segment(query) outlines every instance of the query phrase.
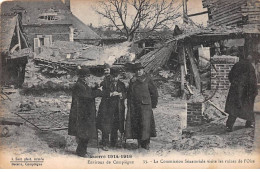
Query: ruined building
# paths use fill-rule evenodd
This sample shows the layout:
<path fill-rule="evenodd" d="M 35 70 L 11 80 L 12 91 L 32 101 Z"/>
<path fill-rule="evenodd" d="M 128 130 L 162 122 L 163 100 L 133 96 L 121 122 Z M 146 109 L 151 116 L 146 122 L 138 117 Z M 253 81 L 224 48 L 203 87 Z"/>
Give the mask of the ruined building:
<path fill-rule="evenodd" d="M 70 1 L 68 0 L 63 1 L 59 0 L 25 0 L 21 1 L 6 1 L 1 4 L 1 16 L 9 16 L 15 14 L 19 14 L 21 17 L 22 24 L 24 31 L 28 37 L 29 43 L 34 50 L 37 51 L 38 47 L 51 45 L 53 41 L 59 40 L 60 41 L 76 41 L 86 43 L 96 43 L 100 41 L 100 36 L 93 31 L 86 25 L 75 16 L 70 10 Z"/>

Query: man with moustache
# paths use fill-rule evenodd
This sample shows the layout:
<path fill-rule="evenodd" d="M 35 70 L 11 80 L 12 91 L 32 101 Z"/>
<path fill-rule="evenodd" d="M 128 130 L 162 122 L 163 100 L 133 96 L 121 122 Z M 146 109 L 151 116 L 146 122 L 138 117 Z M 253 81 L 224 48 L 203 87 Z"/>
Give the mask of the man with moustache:
<path fill-rule="evenodd" d="M 71 108 L 69 116 L 68 134 L 76 137 L 78 145 L 76 151 L 76 155 L 83 157 L 87 154 L 87 144 L 90 139 L 97 139 L 96 119 L 96 115 L 95 98 L 102 96 L 102 92 L 93 84 L 91 84 L 89 76 L 90 76 L 90 72 L 88 68 L 84 69 L 78 69 L 78 79 L 72 89 L 72 101 Z"/>

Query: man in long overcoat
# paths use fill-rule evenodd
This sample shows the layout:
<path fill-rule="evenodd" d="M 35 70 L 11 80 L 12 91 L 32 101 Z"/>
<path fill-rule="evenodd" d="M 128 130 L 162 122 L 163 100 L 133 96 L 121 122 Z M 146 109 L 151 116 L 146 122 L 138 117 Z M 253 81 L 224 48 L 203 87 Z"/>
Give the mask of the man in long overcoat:
<path fill-rule="evenodd" d="M 251 54 L 250 56 L 249 54 L 247 59 L 242 59 L 237 63 L 234 65 L 230 72 L 228 77 L 231 84 L 227 98 L 226 103 L 225 110 L 229 115 L 228 119 L 226 123 L 227 129 L 227 131 L 231 132 L 236 119 L 238 117 L 246 120 L 246 124 L 245 127 L 253 127 L 254 117 L 254 111 L 253 113 L 254 106 L 254 102 L 255 98 L 258 93 L 257 86 L 257 81 L 254 66 L 251 64 L 252 58 Z"/>
<path fill-rule="evenodd" d="M 143 67 L 141 63 L 135 63 L 134 68 L 136 74 L 130 81 L 127 97 L 127 104 L 128 110 L 126 119 L 125 132 L 125 139 L 138 139 L 138 146 L 141 146 L 142 148 L 149 149 L 150 137 L 156 137 L 155 123 L 152 108 L 156 108 L 158 101 L 158 92 L 156 87 L 152 80 L 144 71 Z"/>
<path fill-rule="evenodd" d="M 97 139 L 96 120 L 95 122 L 96 116 L 95 97 L 101 97 L 102 93 L 100 89 L 90 87 L 88 77 L 90 73 L 91 72 L 87 69 L 80 69 L 78 72 L 78 79 L 72 89 L 72 101 L 70 113 L 69 117 L 69 121 L 68 134 L 74 136 L 76 136 L 78 145 L 76 151 L 77 155 L 80 156 L 84 157 L 86 154 L 88 141 L 91 139 Z"/>
<path fill-rule="evenodd" d="M 102 88 L 103 92 L 103 96 L 99 107 L 97 121 L 98 127 L 102 132 L 102 140 L 103 150 L 107 151 L 108 150 L 109 140 L 109 134 L 110 136 L 110 143 L 111 147 L 115 147 L 116 144 L 118 139 L 118 129 L 122 135 L 124 132 L 125 110 L 124 99 L 125 101 L 126 95 L 126 89 L 124 83 L 119 80 L 119 72 L 120 71 L 111 69 L 111 80 L 109 81 L 105 79 L 101 84 L 103 86 Z"/>

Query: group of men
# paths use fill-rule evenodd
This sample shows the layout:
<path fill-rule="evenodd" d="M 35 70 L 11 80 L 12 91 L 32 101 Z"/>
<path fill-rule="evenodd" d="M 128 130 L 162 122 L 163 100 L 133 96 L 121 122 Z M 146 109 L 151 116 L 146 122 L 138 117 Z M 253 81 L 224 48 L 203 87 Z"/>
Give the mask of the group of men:
<path fill-rule="evenodd" d="M 68 134 L 76 136 L 78 145 L 76 152 L 78 156 L 85 156 L 89 139 L 98 139 L 97 129 L 102 130 L 102 146 L 103 150 L 107 151 L 109 146 L 115 147 L 118 140 L 118 131 L 127 139 L 138 139 L 138 146 L 149 150 L 150 137 L 155 137 L 156 135 L 154 118 L 152 109 L 157 107 L 158 99 L 158 94 L 157 89 L 152 80 L 144 71 L 143 67 L 139 62 L 134 65 L 135 76 L 130 81 L 128 89 L 120 79 L 120 72 L 106 67 L 105 72 L 106 75 L 100 85 L 91 85 L 89 77 L 91 71 L 81 69 L 78 73 L 78 80 L 73 88 L 72 95 L 72 102 L 69 120 L 69 129 Z M 253 110 L 255 97 L 258 93 L 256 75 L 255 70 L 252 64 L 252 55 L 248 55 L 247 58 L 241 58 L 239 62 L 234 65 L 230 72 L 228 77 L 231 84 L 226 102 L 225 110 L 229 115 L 226 123 L 227 131 L 231 132 L 237 117 L 247 120 L 245 127 L 253 127 L 254 119 L 254 114 Z M 102 97 L 98 111 L 96 114 L 95 97 Z M 125 99 L 127 99 L 127 114 L 125 118 Z"/>
<path fill-rule="evenodd" d="M 151 78 L 144 71 L 144 69 L 141 63 L 137 63 L 132 66 L 135 74 L 131 79 L 128 88 L 125 85 L 120 79 L 120 71 L 107 67 L 105 70 L 105 76 L 100 85 L 91 84 L 90 79 L 90 73 L 89 69 L 80 69 L 78 72 L 78 79 L 72 90 L 72 100 L 71 109 L 69 117 L 69 124 L 68 135 L 76 136 L 78 145 L 76 151 L 77 155 L 85 157 L 87 150 L 87 145 L 90 139 L 98 139 L 98 135 L 97 130 L 99 129 L 102 133 L 102 142 L 101 142 L 103 150 L 107 151 L 109 146 L 114 148 L 117 144 L 118 140 L 118 131 L 126 139 L 138 139 L 138 146 L 145 149 L 149 149 L 150 137 L 155 137 L 156 135 L 154 118 L 152 109 L 156 108 L 158 100 L 158 91 Z M 97 113 L 96 114 L 95 97 L 102 97 Z M 127 99 L 127 115 L 125 116 L 125 99 Z"/>

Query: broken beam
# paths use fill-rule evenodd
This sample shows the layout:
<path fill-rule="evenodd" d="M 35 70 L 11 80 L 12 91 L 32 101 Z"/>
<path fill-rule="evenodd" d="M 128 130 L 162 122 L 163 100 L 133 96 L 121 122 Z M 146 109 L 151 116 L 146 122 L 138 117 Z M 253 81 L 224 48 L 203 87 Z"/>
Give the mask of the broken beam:
<path fill-rule="evenodd" d="M 3 125 L 14 125 L 19 126 L 23 124 L 23 122 L 17 119 L 13 118 L 8 118 L 0 117 L 0 124 Z"/>
<path fill-rule="evenodd" d="M 221 112 L 221 114 L 225 116 L 229 116 L 229 114 L 225 112 L 212 102 L 213 101 L 208 100 L 207 102 L 208 102 L 214 107 Z"/>
<path fill-rule="evenodd" d="M 198 16 L 199 15 L 208 14 L 208 11 L 203 11 L 203 12 L 191 14 L 188 15 L 188 17 Z"/>
<path fill-rule="evenodd" d="M 201 83 L 199 71 L 196 62 L 195 64 L 195 59 L 192 49 L 192 47 L 189 43 L 187 46 L 187 53 L 191 64 L 192 72 L 194 76 L 195 80 L 196 88 L 201 91 Z"/>
<path fill-rule="evenodd" d="M 67 130 L 68 128 L 69 127 L 64 127 L 62 128 L 54 128 L 46 129 L 42 129 L 42 131 L 54 131 Z"/>

